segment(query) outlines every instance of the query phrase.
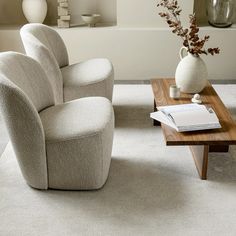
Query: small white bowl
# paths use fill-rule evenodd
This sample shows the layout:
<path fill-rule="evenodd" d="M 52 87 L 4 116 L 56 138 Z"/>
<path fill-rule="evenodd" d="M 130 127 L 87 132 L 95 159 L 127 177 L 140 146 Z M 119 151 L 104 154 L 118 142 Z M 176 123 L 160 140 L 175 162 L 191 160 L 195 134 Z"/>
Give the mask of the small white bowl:
<path fill-rule="evenodd" d="M 95 27 L 96 23 L 98 23 L 101 17 L 101 15 L 99 14 L 82 14 L 81 17 L 84 22 L 90 26 L 88 27 Z"/>

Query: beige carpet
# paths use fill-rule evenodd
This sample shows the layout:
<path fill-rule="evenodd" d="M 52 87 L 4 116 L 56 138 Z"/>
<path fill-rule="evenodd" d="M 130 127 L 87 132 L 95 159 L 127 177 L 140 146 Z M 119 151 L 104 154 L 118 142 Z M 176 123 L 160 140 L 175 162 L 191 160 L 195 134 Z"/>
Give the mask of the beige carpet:
<path fill-rule="evenodd" d="M 211 154 L 209 162 L 209 172 L 207 181 L 201 181 L 198 176 L 188 147 L 166 147 L 159 127 L 153 127 L 148 115 L 152 110 L 153 97 L 149 85 L 116 85 L 115 89 L 114 104 L 116 119 L 116 126 L 112 159 L 109 178 L 104 188 L 98 191 L 83 192 L 77 191 L 37 191 L 27 186 L 22 177 L 11 148 L 9 145 L 0 159 L 0 235 L 6 236 L 23 235 L 58 235 L 181 235 L 236 235 L 236 153 L 235 148 L 231 148 L 231 152 L 226 154 Z M 219 93 L 224 94 L 223 99 L 232 110 L 236 107 L 236 87 L 215 86 Z"/>

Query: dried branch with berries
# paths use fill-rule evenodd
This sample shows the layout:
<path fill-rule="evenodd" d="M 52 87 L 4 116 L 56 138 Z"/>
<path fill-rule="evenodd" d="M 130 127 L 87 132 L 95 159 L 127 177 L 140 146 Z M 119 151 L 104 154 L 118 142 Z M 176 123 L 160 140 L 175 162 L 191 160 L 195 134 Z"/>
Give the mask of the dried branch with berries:
<path fill-rule="evenodd" d="M 213 55 L 215 54 L 219 54 L 220 50 L 217 46 L 217 48 L 211 48 L 205 49 L 204 47 L 205 43 L 211 38 L 207 35 L 205 36 L 201 39 L 198 34 L 199 30 L 199 27 L 197 26 L 196 19 L 195 15 L 189 15 L 190 22 L 190 26 L 189 29 L 185 28 L 183 28 L 180 18 L 180 14 L 182 10 L 179 5 L 177 0 L 160 0 L 158 4 L 157 3 L 157 7 L 162 7 L 167 10 L 165 11 L 167 12 L 162 12 L 158 14 L 167 21 L 167 23 L 172 30 L 172 32 L 176 34 L 181 37 L 183 41 L 183 45 L 186 47 L 188 52 L 196 56 L 198 56 L 201 54 L 209 54 Z"/>

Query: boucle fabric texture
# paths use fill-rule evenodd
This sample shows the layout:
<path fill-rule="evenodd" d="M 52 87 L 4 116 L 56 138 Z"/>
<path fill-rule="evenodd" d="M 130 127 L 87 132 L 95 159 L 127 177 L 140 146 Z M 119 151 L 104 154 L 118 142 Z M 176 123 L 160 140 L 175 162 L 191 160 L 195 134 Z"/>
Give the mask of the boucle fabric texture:
<path fill-rule="evenodd" d="M 39 111 L 54 104 L 53 94 L 45 73 L 37 62 L 26 56 L 12 52 L 0 53 L 0 106 L 1 112 L 14 148 L 15 153 L 23 175 L 27 183 L 33 187 L 43 189 L 48 188 L 47 177 L 46 151 L 45 148 L 44 133 L 41 121 L 37 111 Z"/>
<path fill-rule="evenodd" d="M 101 58 L 90 60 L 69 66 L 69 62 L 66 47 L 61 37 L 55 30 L 48 26 L 36 23 L 31 23 L 23 26 L 20 32 L 26 53 L 38 61 L 49 76 L 51 83 L 56 83 L 53 86 L 56 102 L 60 104 L 62 99 L 61 92 L 57 87 L 60 86 L 63 80 L 64 90 L 64 101 L 69 101 L 73 99 L 90 96 L 102 96 L 112 100 L 114 77 L 114 72 L 112 64 L 107 59 Z M 60 94 L 55 94 L 57 90 Z M 63 79 L 60 79 L 62 75 Z M 59 79 L 59 81 L 55 80 Z"/>
<path fill-rule="evenodd" d="M 113 138 L 114 118 L 112 106 L 108 99 L 101 97 L 88 97 L 69 102 L 46 109 L 40 113 L 45 132 L 47 155 L 49 186 L 50 188 L 61 189 L 96 189 L 103 186 L 107 178 L 110 165 Z"/>
<path fill-rule="evenodd" d="M 68 101 L 79 98 L 93 96 L 102 96 L 112 100 L 113 87 L 114 79 L 114 74 L 113 67 L 111 63 L 108 59 L 102 58 L 98 58 L 96 59 L 91 59 L 84 62 L 79 63 L 68 66 L 61 69 L 63 77 L 64 83 L 64 101 Z"/>
<path fill-rule="evenodd" d="M 52 50 L 48 50 L 48 46 L 49 47 L 51 48 L 49 44 L 50 40 L 46 40 L 47 34 L 43 34 L 45 33 L 39 29 L 34 31 L 34 27 L 29 27 L 29 25 L 25 25 L 20 31 L 21 36 L 26 53 L 26 54 L 30 56 L 40 63 L 42 67 L 45 71 L 47 74 L 50 83 L 52 87 L 55 99 L 56 104 L 64 103 L 63 102 L 63 80 L 62 76 L 57 59 L 56 60 L 56 55 L 54 55 Z M 58 42 L 60 42 L 60 39 L 55 46 L 59 47 Z M 37 29 L 38 24 L 34 24 L 36 29 Z M 66 51 L 63 57 L 67 57 Z M 62 46 L 62 52 L 64 51 Z M 46 29 L 48 28 L 47 26 Z"/>
<path fill-rule="evenodd" d="M 23 55 L 19 53 L 10 52 L 0 53 L 0 72 L 3 77 L 5 77 L 12 82 L 23 91 L 24 91 L 31 101 L 37 110 L 38 111 L 55 104 L 51 86 L 45 73 L 37 62 L 31 58 Z"/>
<path fill-rule="evenodd" d="M 54 56 L 59 66 L 59 67 L 63 67 L 69 65 L 69 62 L 67 50 L 65 45 L 62 39 L 58 33 L 53 29 L 49 26 L 37 23 L 30 23 L 32 24 L 27 24 L 22 27 L 21 32 L 21 36 L 24 36 L 24 34 L 29 34 L 33 36 L 38 39 L 38 41 L 46 47 Z M 28 45 L 29 44 L 25 45 L 28 46 Z"/>
<path fill-rule="evenodd" d="M 54 106 L 54 101 L 52 89 L 45 73 L 39 63 L 33 59 L 24 55 L 12 52 L 0 53 L 0 109 L 8 131 L 19 164 L 23 175 L 29 185 L 35 188 L 42 189 L 54 188 L 59 189 L 96 189 L 102 187 L 106 180 L 108 175 L 111 157 L 114 121 L 113 109 L 111 103 L 108 99 L 101 97 L 95 97 L 80 99 L 67 103 Z"/>

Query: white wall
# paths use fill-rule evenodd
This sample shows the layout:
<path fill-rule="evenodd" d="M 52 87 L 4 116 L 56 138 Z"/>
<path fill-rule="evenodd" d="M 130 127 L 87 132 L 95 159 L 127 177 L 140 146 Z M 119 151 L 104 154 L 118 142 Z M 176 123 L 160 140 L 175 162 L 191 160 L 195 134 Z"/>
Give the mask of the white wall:
<path fill-rule="evenodd" d="M 157 8 L 157 0 L 118 0 L 117 3 L 117 23 L 119 26 L 126 27 L 162 27 L 167 25 L 164 21 L 158 14 L 161 10 L 161 8 Z M 179 3 L 183 10 L 181 14 L 182 23 L 184 24 L 189 21 L 188 20 L 188 15 L 193 13 L 194 4 L 194 0 L 179 0 Z"/>
<path fill-rule="evenodd" d="M 107 57 L 113 62 L 115 70 L 115 80 L 146 80 L 157 77 L 174 77 L 176 67 L 179 61 L 178 51 L 182 43 L 178 37 L 170 32 L 168 28 L 133 28 L 111 27 L 94 28 L 80 27 L 67 29 L 57 29 L 59 33 L 64 40 L 69 52 L 70 62 L 74 63 L 94 57 Z M 232 46 L 236 43 L 236 28 L 228 29 L 216 29 L 211 27 L 201 28 L 201 34 L 209 34 L 211 38 L 207 46 L 211 47 L 218 46 L 222 49 L 220 55 L 214 56 L 203 56 L 208 68 L 210 79 L 231 80 L 236 78 L 236 68 L 235 64 L 236 52 L 236 47 Z M 21 42 L 18 29 L 4 28 L 0 29 L 0 51 L 13 50 L 23 52 L 23 48 Z"/>
<path fill-rule="evenodd" d="M 154 77 L 169 76 L 173 77 L 179 60 L 178 55 L 178 51 L 182 44 L 179 38 L 170 32 L 165 23 L 158 15 L 158 10 L 156 7 L 156 0 L 117 0 L 117 22 L 118 26 L 90 28 L 86 27 L 78 27 L 67 29 L 57 29 L 65 41 L 69 54 L 71 63 L 73 63 L 95 57 L 107 57 L 114 63 L 116 80 L 140 80 L 149 79 Z M 219 29 L 211 27 L 204 27 L 200 29 L 202 34 L 209 34 L 211 37 L 208 47 L 220 46 L 221 54 L 213 57 L 209 56 L 204 58 L 207 64 L 210 76 L 210 79 L 236 79 L 236 68 L 235 64 L 236 52 L 235 41 L 236 43 L 236 27 L 224 29 Z M 92 13 L 95 11 L 102 14 L 105 22 L 116 21 L 116 0 L 70 0 L 72 15 L 75 24 L 80 20 L 80 14 L 90 11 Z M 4 51 L 11 50 L 23 52 L 23 48 L 19 36 L 19 27 L 0 27 L 0 51 Z M 183 8 L 182 18 L 187 22 L 187 15 L 193 11 L 193 0 L 179 0 Z M 4 0 L 0 0 L 5 2 L 0 2 L 0 6 L 2 6 L 14 8 L 14 0 L 9 0 L 9 3 Z M 49 5 L 54 3 L 56 8 L 56 1 L 51 0 L 47 0 Z M 51 7 L 49 12 L 52 17 L 55 12 L 53 13 Z M 0 19 L 4 19 L 0 14 Z"/>
<path fill-rule="evenodd" d="M 175 35 L 166 28 L 135 28 L 109 27 L 107 28 L 87 29 L 79 30 L 75 28 L 70 30 L 58 30 L 67 45 L 70 57 L 70 62 L 73 63 L 95 57 L 107 57 L 113 62 L 115 70 L 115 80 L 148 80 L 157 77 L 173 77 L 175 73 L 176 67 L 179 61 L 179 50 L 182 45 L 182 41 Z M 201 28 L 201 34 L 209 34 L 211 37 L 206 47 L 220 47 L 221 53 L 215 56 L 202 56 L 207 65 L 210 79 L 219 80 L 231 80 L 236 79 L 236 68 L 235 64 L 236 58 L 236 47 L 234 47 L 236 40 L 236 28 L 232 29 L 216 29 L 211 27 Z"/>

